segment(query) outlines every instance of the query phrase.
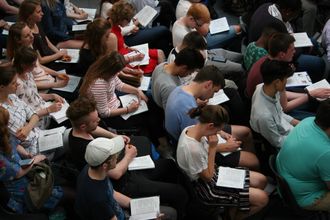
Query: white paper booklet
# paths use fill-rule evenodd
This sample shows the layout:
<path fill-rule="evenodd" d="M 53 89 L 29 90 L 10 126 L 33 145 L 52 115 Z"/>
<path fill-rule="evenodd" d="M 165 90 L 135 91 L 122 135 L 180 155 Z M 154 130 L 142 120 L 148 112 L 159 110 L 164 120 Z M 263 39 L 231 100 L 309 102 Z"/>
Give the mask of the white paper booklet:
<path fill-rule="evenodd" d="M 329 82 L 325 79 L 322 80 L 317 82 L 311 85 L 306 87 L 306 88 L 308 91 L 312 91 L 316 89 L 323 88 L 330 88 L 330 86 Z M 326 99 L 320 99 L 318 98 L 319 101 L 322 101 Z"/>
<path fill-rule="evenodd" d="M 130 66 L 134 67 L 140 65 L 148 65 L 149 63 L 149 58 L 150 60 L 149 53 L 149 48 L 147 43 L 143 44 L 137 45 L 130 47 L 137 49 L 139 52 L 144 54 L 145 55 L 143 59 L 140 61 L 129 62 Z M 125 55 L 129 57 L 131 56 L 134 56 L 138 54 L 138 52 L 134 51 L 133 51 Z"/>
<path fill-rule="evenodd" d="M 295 39 L 294 46 L 297 47 L 310 47 L 314 45 L 312 43 L 306 32 L 301 32 L 303 33 L 293 33 L 292 35 Z"/>
<path fill-rule="evenodd" d="M 210 23 L 209 30 L 210 28 L 210 34 L 214 34 L 226 31 L 230 30 L 229 29 L 228 21 L 227 21 L 226 17 L 224 17 L 214 20 L 213 19 Z"/>
<path fill-rule="evenodd" d="M 63 122 L 68 119 L 66 116 L 66 112 L 69 106 L 69 104 L 65 101 L 62 105 L 62 107 L 60 111 L 56 112 L 54 112 L 50 113 L 50 116 L 54 118 L 55 121 L 59 124 Z M 46 102 L 46 106 L 44 107 L 47 107 L 51 105 L 53 103 L 51 102 Z"/>
<path fill-rule="evenodd" d="M 76 19 L 77 22 L 92 21 L 94 20 L 96 13 L 97 10 L 93 8 L 79 8 L 84 11 L 88 14 L 88 17 L 85 19 Z"/>
<path fill-rule="evenodd" d="M 126 120 L 131 116 L 134 115 L 144 112 L 148 111 L 148 108 L 146 102 L 142 100 L 140 100 L 140 105 L 139 107 L 136 111 L 128 113 L 128 114 L 121 115 L 122 118 Z M 127 107 L 128 106 L 134 101 L 138 101 L 138 99 L 136 95 L 131 94 L 127 94 L 119 97 L 121 101 L 123 107 Z"/>
<path fill-rule="evenodd" d="M 220 90 L 216 93 L 215 93 L 213 97 L 209 99 L 208 104 L 209 105 L 217 105 L 225 102 L 229 100 L 229 99 L 225 93 L 224 92 L 222 88 L 221 90 Z"/>
<path fill-rule="evenodd" d="M 220 134 L 217 134 L 218 140 L 218 144 L 222 144 L 227 142 L 225 139 L 220 136 Z M 222 155 L 225 156 L 232 154 L 234 152 L 221 152 Z M 238 149 L 237 147 L 237 151 L 241 150 L 240 146 Z"/>
<path fill-rule="evenodd" d="M 151 77 L 149 77 L 143 76 L 141 81 L 141 85 L 140 85 L 139 89 L 143 91 L 147 91 L 149 88 Z"/>
<path fill-rule="evenodd" d="M 56 62 L 72 63 L 78 63 L 79 57 L 79 51 L 81 50 L 77 49 L 64 49 L 68 51 L 67 52 L 67 53 L 71 58 L 71 60 L 70 61 L 56 60 Z M 63 50 L 63 49 L 59 49 L 62 50 Z"/>
<path fill-rule="evenodd" d="M 79 24 L 75 25 L 72 25 L 72 31 L 85 31 L 87 28 L 87 24 Z"/>
<path fill-rule="evenodd" d="M 150 156 L 151 155 L 145 155 L 147 156 L 135 157 L 128 166 L 128 170 L 135 170 L 150 169 L 155 168 L 155 165 Z"/>
<path fill-rule="evenodd" d="M 39 152 L 43 152 L 51 150 L 63 146 L 63 132 L 64 132 L 66 128 L 63 126 L 57 128 L 46 130 L 40 130 L 39 136 L 38 140 Z"/>
<path fill-rule="evenodd" d="M 222 187 L 232 188 L 243 189 L 245 180 L 246 172 L 245 170 L 232 168 L 228 167 L 224 167 L 220 166 L 219 168 L 218 179 L 216 185 Z"/>
<path fill-rule="evenodd" d="M 137 19 L 142 26 L 145 27 L 153 20 L 158 13 L 155 9 L 147 5 L 137 13 L 134 17 L 136 19 Z"/>
<path fill-rule="evenodd" d="M 139 220 L 156 219 L 158 215 L 160 212 L 160 201 L 159 196 L 154 196 L 152 197 L 148 197 L 135 199 L 131 199 L 130 203 L 131 213 L 130 220 Z"/>
<path fill-rule="evenodd" d="M 286 87 L 301 87 L 308 86 L 312 84 L 312 82 L 307 72 L 295 72 L 292 76 L 287 79 L 287 82 Z"/>
<path fill-rule="evenodd" d="M 78 86 L 81 79 L 82 78 L 77 76 L 71 75 L 67 75 L 69 76 L 69 80 L 67 85 L 65 87 L 57 88 L 53 88 L 53 90 L 63 91 L 67 92 L 71 92 L 75 91 L 75 90 Z"/>

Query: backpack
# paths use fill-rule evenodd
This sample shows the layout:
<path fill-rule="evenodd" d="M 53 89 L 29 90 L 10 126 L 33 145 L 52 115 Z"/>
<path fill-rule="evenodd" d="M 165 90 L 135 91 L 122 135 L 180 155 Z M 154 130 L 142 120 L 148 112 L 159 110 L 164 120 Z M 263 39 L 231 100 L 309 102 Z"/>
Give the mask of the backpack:
<path fill-rule="evenodd" d="M 54 182 L 54 177 L 50 166 L 48 161 L 44 161 L 46 162 L 40 162 L 36 164 L 34 164 L 30 171 L 26 175 L 29 181 L 26 191 L 25 195 L 25 199 L 27 207 L 30 212 L 35 212 L 42 208 L 44 204 L 48 199 L 51 196 L 53 188 Z"/>

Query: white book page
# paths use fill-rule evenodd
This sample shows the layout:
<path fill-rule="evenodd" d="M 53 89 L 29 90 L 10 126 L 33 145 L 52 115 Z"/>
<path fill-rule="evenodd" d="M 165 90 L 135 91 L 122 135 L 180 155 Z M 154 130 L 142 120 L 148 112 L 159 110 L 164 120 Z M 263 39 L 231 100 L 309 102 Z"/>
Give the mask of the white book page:
<path fill-rule="evenodd" d="M 63 126 L 58 128 L 46 130 L 41 130 L 39 135 L 38 142 L 39 147 L 39 151 L 42 152 L 54 149 L 63 146 L 63 137 L 62 135 L 64 131 L 66 128 Z"/>
<path fill-rule="evenodd" d="M 77 22 L 92 21 L 94 20 L 96 13 L 97 10 L 93 8 L 79 8 L 84 11 L 88 14 L 88 15 L 87 19 L 76 19 Z"/>
<path fill-rule="evenodd" d="M 210 23 L 210 28 L 209 26 L 210 32 L 210 34 L 214 34 L 226 31 L 230 30 L 229 29 L 228 21 L 227 21 L 226 17 L 224 17 L 214 20 L 213 19 Z"/>
<path fill-rule="evenodd" d="M 144 44 L 137 45 L 130 47 L 139 51 L 140 52 L 133 51 L 125 55 L 128 56 L 128 57 L 137 55 L 139 52 L 144 54 L 145 55 L 143 59 L 140 61 L 129 62 L 130 66 L 134 67 L 140 65 L 148 65 L 149 63 L 149 58 L 150 60 L 149 53 L 149 48 L 147 43 Z"/>
<path fill-rule="evenodd" d="M 303 33 L 293 33 L 292 35 L 295 39 L 294 46 L 297 47 L 309 47 L 314 45 L 312 43 L 306 32 L 301 32 Z"/>
<path fill-rule="evenodd" d="M 131 215 L 130 219 L 138 220 L 155 219 L 156 219 L 160 211 L 160 201 L 159 196 L 155 196 L 151 197 L 148 197 L 135 199 L 131 199 L 130 204 L 131 211 Z"/>
<path fill-rule="evenodd" d="M 307 86 L 312 84 L 312 82 L 307 72 L 295 72 L 292 76 L 287 79 L 287 82 L 286 87 L 294 87 Z"/>
<path fill-rule="evenodd" d="M 87 24 L 79 24 L 75 25 L 72 25 L 72 31 L 85 31 L 87 28 Z"/>
<path fill-rule="evenodd" d="M 151 155 L 145 155 L 147 156 L 135 157 L 128 166 L 128 170 L 135 170 L 148 169 L 155 168 L 155 165 L 150 156 Z"/>
<path fill-rule="evenodd" d="M 67 54 L 71 57 L 71 61 L 67 62 L 67 61 L 60 60 L 56 60 L 56 62 L 72 63 L 78 63 L 79 57 L 79 52 L 80 50 L 78 49 L 65 49 L 66 50 L 67 50 Z M 64 49 L 59 49 L 62 50 L 65 50 Z"/>
<path fill-rule="evenodd" d="M 316 89 L 323 88 L 330 88 L 330 86 L 329 82 L 325 79 L 322 80 L 317 82 L 311 85 L 306 87 L 306 88 L 308 91 L 312 91 Z M 318 98 L 319 101 L 322 101 L 326 99 L 322 99 Z"/>
<path fill-rule="evenodd" d="M 149 88 L 151 77 L 149 77 L 143 76 L 142 79 L 141 84 L 139 88 L 139 89 L 143 91 L 147 91 Z"/>
<path fill-rule="evenodd" d="M 77 76 L 71 75 L 67 75 L 69 76 L 69 80 L 67 85 L 65 87 L 57 88 L 53 88 L 53 90 L 63 91 L 67 92 L 71 92 L 75 91 L 75 90 L 79 84 L 79 83 L 81 79 L 82 78 Z"/>
<path fill-rule="evenodd" d="M 219 168 L 218 179 L 216 185 L 222 187 L 232 188 L 243 189 L 245 180 L 246 172 L 245 170 L 226 167 L 224 167 L 220 166 Z"/>
<path fill-rule="evenodd" d="M 222 138 L 220 134 L 217 134 L 218 140 L 218 144 L 222 144 L 228 142 L 223 138 Z M 219 152 L 224 156 L 226 156 L 231 154 L 232 153 L 234 152 Z M 240 146 L 238 149 L 237 147 L 237 151 L 241 150 Z"/>
<path fill-rule="evenodd" d="M 68 119 L 66 116 L 66 112 L 69 106 L 69 105 L 66 101 L 62 104 L 62 107 L 59 111 L 50 113 L 50 114 L 58 124 L 59 124 Z M 46 102 L 46 106 L 44 107 L 47 107 L 51 105 L 53 103 L 51 102 Z"/>
<path fill-rule="evenodd" d="M 222 88 L 221 90 L 220 90 L 216 93 L 215 93 L 213 97 L 209 99 L 208 104 L 211 105 L 217 105 L 225 102 L 229 100 L 229 99 L 225 93 L 224 92 Z"/>
<path fill-rule="evenodd" d="M 157 11 L 153 8 L 147 5 L 137 13 L 134 17 L 134 18 L 138 20 L 141 25 L 145 27 L 152 21 L 157 14 Z"/>
<path fill-rule="evenodd" d="M 149 110 L 148 109 L 146 102 L 142 100 L 140 100 L 140 105 L 139 107 L 136 111 L 128 113 L 128 114 L 121 115 L 122 118 L 126 120 L 130 117 L 130 116 L 135 115 Z M 138 101 L 138 99 L 136 95 L 131 94 L 127 94 L 119 97 L 121 101 L 122 105 L 124 108 L 128 106 L 134 101 Z"/>

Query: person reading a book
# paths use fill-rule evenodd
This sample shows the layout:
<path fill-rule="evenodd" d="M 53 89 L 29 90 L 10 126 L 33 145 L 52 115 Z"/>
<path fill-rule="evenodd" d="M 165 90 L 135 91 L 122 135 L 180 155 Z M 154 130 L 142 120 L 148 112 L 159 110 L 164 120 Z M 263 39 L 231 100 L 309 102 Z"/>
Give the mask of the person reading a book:
<path fill-rule="evenodd" d="M 224 86 L 224 80 L 222 72 L 217 68 L 213 66 L 205 66 L 199 71 L 194 79 L 190 84 L 176 87 L 171 93 L 168 98 L 165 110 L 165 127 L 167 131 L 176 142 L 178 140 L 183 129 L 190 125 L 194 125 L 198 122 L 196 118 L 191 118 L 186 114 L 190 109 L 205 105 L 208 101 L 208 99 L 213 97 L 214 93 L 219 91 Z M 223 151 L 233 152 L 229 156 L 224 156 L 220 154 L 217 154 L 217 162 L 222 165 L 230 166 L 231 167 L 242 166 L 257 170 L 259 166 L 259 162 L 256 156 L 252 153 L 254 150 L 253 138 L 250 130 L 247 126 L 232 125 L 226 124 L 220 134 L 223 138 L 227 140 L 227 143 L 223 145 Z M 242 145 L 243 150 L 241 151 L 237 149 Z M 203 101 L 198 104 L 197 99 Z"/>
<path fill-rule="evenodd" d="M 113 186 L 107 174 L 117 166 L 117 160 L 120 152 L 125 148 L 125 144 L 124 140 L 120 135 L 111 139 L 99 137 L 91 141 L 87 146 L 85 154 L 85 159 L 87 164 L 81 172 L 77 182 L 77 192 L 75 205 L 75 209 L 81 219 L 95 220 L 100 219 L 123 220 L 126 218 L 123 209 L 129 209 L 131 198 L 113 189 Z M 169 209 L 168 215 L 165 211 L 165 219 L 176 219 L 173 209 L 167 207 L 167 212 Z"/>
<path fill-rule="evenodd" d="M 133 6 L 129 3 L 124 1 L 120 1 L 115 3 L 111 9 L 108 14 L 109 16 L 109 21 L 112 25 L 111 32 L 115 34 L 117 38 L 117 49 L 120 54 L 125 55 L 129 53 L 134 51 L 140 54 L 140 52 L 130 47 L 125 44 L 125 40 L 121 32 L 121 27 L 125 27 L 130 21 L 134 15 L 134 10 Z M 139 56 L 137 61 L 142 61 L 145 56 L 149 56 L 149 64 L 141 66 L 134 68 L 141 68 L 144 74 L 151 74 L 157 65 L 165 61 L 165 56 L 163 51 L 158 49 L 149 49 L 147 54 Z"/>
<path fill-rule="evenodd" d="M 35 111 L 36 111 L 39 117 L 42 121 L 40 127 L 44 129 L 49 126 L 50 120 L 49 114 L 53 112 L 57 112 L 61 109 L 63 104 L 65 100 L 60 96 L 56 94 L 51 94 L 39 93 L 31 72 L 34 68 L 36 64 L 37 60 L 37 52 L 30 47 L 20 47 L 16 52 L 14 57 L 13 66 L 16 70 L 18 75 L 17 80 L 18 85 L 16 91 L 16 95 L 28 105 Z M 51 101 L 54 100 L 54 103 L 46 107 L 46 101 Z"/>
<path fill-rule="evenodd" d="M 268 204 L 268 197 L 264 189 L 267 183 L 266 177 L 259 173 L 246 169 L 246 175 L 244 181 L 244 188 L 241 189 L 222 187 L 217 186 L 218 172 L 218 167 L 215 161 L 216 155 L 220 146 L 218 143 L 218 138 L 217 133 L 220 132 L 228 121 L 228 115 L 225 109 L 217 105 L 205 105 L 207 106 L 190 109 L 189 116 L 193 118 L 198 117 L 198 123 L 194 125 L 184 128 L 179 139 L 177 151 L 177 161 L 180 167 L 190 179 L 198 197 L 205 203 L 222 206 L 230 208 L 230 219 L 243 219 L 258 212 Z"/>
<path fill-rule="evenodd" d="M 310 117 L 303 120 L 292 130 L 285 140 L 276 160 L 276 166 L 279 173 L 287 182 L 299 206 L 308 210 L 330 211 L 329 197 L 330 197 L 329 177 L 330 143 L 330 119 L 329 115 L 330 109 L 330 99 L 327 99 L 320 104 L 315 117 Z M 297 152 L 299 152 L 299 156 L 297 156 Z"/>
<path fill-rule="evenodd" d="M 284 92 L 288 78 L 293 75 L 294 70 L 291 64 L 287 62 L 268 59 L 267 58 L 261 66 L 261 72 L 264 84 L 263 82 L 257 86 L 252 98 L 252 102 L 250 124 L 252 129 L 260 134 L 273 146 L 280 149 L 289 132 L 300 122 L 298 120 L 284 113 L 280 103 L 280 92 Z"/>
<path fill-rule="evenodd" d="M 206 38 L 207 44 L 208 49 L 220 48 L 225 46 L 232 40 L 241 32 L 241 28 L 237 25 L 233 26 L 230 26 L 230 30 L 226 32 L 219 33 L 210 35 L 209 30 L 209 26 L 211 21 L 210 14 L 208 8 L 204 4 L 200 3 L 195 3 L 190 7 L 186 15 L 182 17 L 175 22 L 173 26 L 172 32 L 173 42 L 173 46 L 176 47 L 180 45 L 185 35 L 190 32 L 195 30 L 199 32 L 203 36 Z"/>
<path fill-rule="evenodd" d="M 34 37 L 31 30 L 25 22 L 18 22 L 10 26 L 7 47 L 7 58 L 11 61 L 14 57 L 15 52 L 22 46 L 29 47 L 33 48 Z M 60 74 L 55 71 L 40 64 L 39 59 L 38 59 L 33 70 L 31 71 L 34 79 L 36 83 L 38 90 L 45 90 L 53 88 L 58 88 L 66 86 L 68 84 L 68 80 L 60 78 Z"/>
<path fill-rule="evenodd" d="M 147 196 L 159 195 L 162 204 L 167 204 L 177 210 L 178 219 L 183 215 L 188 200 L 188 196 L 184 188 L 178 184 L 178 180 L 179 172 L 174 161 L 170 159 L 160 159 L 155 160 L 152 151 L 152 147 L 150 142 L 146 137 L 140 136 L 132 136 L 130 138 L 123 136 L 126 144 L 124 152 L 120 156 L 115 168 L 108 172 L 108 175 L 112 180 L 115 189 L 120 192 L 135 198 Z M 80 97 L 71 104 L 67 111 L 67 116 L 70 120 L 72 125 L 72 130 L 69 134 L 68 142 L 69 144 L 68 160 L 74 164 L 80 172 L 86 164 L 85 156 L 86 147 L 94 138 L 99 137 L 113 138 L 119 136 L 97 125 L 102 125 L 96 110 L 96 102 L 86 97 Z M 146 156 L 147 154 L 153 156 L 155 168 L 151 169 L 132 171 L 128 170 L 128 166 L 136 156 Z"/>

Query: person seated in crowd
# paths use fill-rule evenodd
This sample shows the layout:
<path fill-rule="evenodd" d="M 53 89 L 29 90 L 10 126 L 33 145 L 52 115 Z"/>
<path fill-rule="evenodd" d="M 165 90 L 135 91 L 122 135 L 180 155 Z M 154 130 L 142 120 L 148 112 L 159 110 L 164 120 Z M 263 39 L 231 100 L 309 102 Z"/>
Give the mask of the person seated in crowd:
<path fill-rule="evenodd" d="M 185 48 L 178 53 L 175 58 L 174 62 L 165 62 L 157 66 L 153 72 L 152 77 L 151 83 L 152 95 L 153 99 L 157 105 L 163 109 L 165 109 L 168 96 L 177 86 L 181 85 L 181 81 L 180 78 L 185 77 L 191 74 L 198 69 L 202 68 L 204 65 L 204 59 L 202 54 L 198 50 L 187 48 Z"/>
<path fill-rule="evenodd" d="M 228 115 L 225 109 L 217 105 L 205 105 L 207 106 L 190 109 L 189 113 L 190 117 L 194 118 L 198 116 L 198 124 L 184 128 L 180 136 L 177 151 L 177 160 L 180 167 L 188 176 L 191 181 L 198 197 L 205 203 L 210 204 L 227 207 L 232 209 L 236 208 L 240 211 L 234 210 L 230 211 L 230 219 L 243 219 L 258 212 L 268 204 L 268 197 L 264 189 L 267 183 L 266 177 L 260 173 L 250 171 L 246 169 L 245 183 L 243 189 L 237 189 L 217 186 L 218 174 L 218 166 L 215 161 L 219 146 L 217 133 L 220 132 L 228 121 Z"/>
<path fill-rule="evenodd" d="M 79 176 L 77 184 L 77 193 L 75 205 L 75 210 L 81 219 L 96 220 L 98 219 L 125 220 L 125 214 L 122 208 L 129 209 L 131 198 L 113 189 L 113 186 L 108 175 L 109 172 L 116 167 L 117 161 L 120 151 L 125 148 L 125 144 L 124 140 L 120 135 L 111 139 L 99 137 L 91 141 L 87 146 L 85 155 L 85 159 L 88 164 L 84 167 Z M 176 220 L 175 211 L 174 211 L 168 207 L 167 210 L 170 214 L 164 213 L 166 219 Z"/>
<path fill-rule="evenodd" d="M 180 86 L 174 89 L 168 98 L 165 110 L 165 128 L 172 138 L 177 141 L 183 129 L 188 126 L 197 124 L 197 120 L 189 117 L 187 113 L 191 108 L 195 108 L 198 106 L 197 99 L 204 101 L 204 106 L 209 98 L 213 97 L 214 93 L 219 91 L 224 86 L 224 80 L 222 72 L 217 68 L 213 66 L 204 66 L 197 74 L 193 81 L 189 84 L 184 86 Z M 236 151 L 242 145 L 241 139 L 243 142 L 243 148 L 248 151 L 254 151 L 253 140 L 251 132 L 249 128 L 244 126 L 230 125 L 227 124 L 219 134 L 228 142 L 219 145 L 218 152 L 234 152 L 226 157 L 225 157 L 218 153 L 219 163 L 234 167 L 239 166 L 237 165 L 248 167 L 252 169 L 258 169 L 259 163 L 257 158 L 253 153 L 244 151 Z"/>
<path fill-rule="evenodd" d="M 287 182 L 299 206 L 305 209 L 323 211 L 329 212 L 329 182 L 330 176 L 328 163 L 330 159 L 330 119 L 329 115 L 330 107 L 330 99 L 327 99 L 320 104 L 315 117 L 310 117 L 303 120 L 293 129 L 284 141 L 276 160 L 276 167 L 279 173 Z"/>
<path fill-rule="evenodd" d="M 137 19 L 133 18 L 130 20 L 129 24 L 125 26 L 121 26 L 121 32 L 124 38 L 125 45 L 132 46 L 147 43 L 150 48 L 154 48 L 161 49 L 167 56 L 172 46 L 172 35 L 169 29 L 169 24 L 165 24 L 168 26 L 163 26 L 163 20 L 170 20 L 170 14 L 162 15 L 164 8 L 160 7 L 160 14 L 157 15 L 155 22 L 161 22 L 160 25 L 151 26 L 151 23 L 145 27 L 142 27 Z M 101 0 L 101 11 L 100 13 L 102 18 L 107 19 L 110 15 L 110 10 L 115 2 L 118 2 L 118 0 Z M 132 0 L 128 2 L 130 2 L 136 10 L 136 12 L 140 11 L 143 7 L 141 6 L 146 4 L 152 7 L 157 3 L 152 0 L 148 0 L 147 4 L 144 0 L 132 1 Z M 167 2 L 159 1 L 159 4 L 166 5 L 165 11 L 171 11 L 169 7 Z M 167 21 L 164 22 L 167 23 Z"/>
<path fill-rule="evenodd" d="M 26 151 L 32 155 L 36 155 L 39 151 L 38 150 L 38 137 L 39 129 L 37 125 L 39 121 L 39 117 L 35 111 L 27 104 L 16 96 L 15 93 L 18 85 L 17 80 L 18 77 L 15 69 L 10 66 L 0 66 L 0 105 L 9 111 L 10 117 L 8 126 L 11 133 L 15 135 L 21 142 L 20 144 L 26 149 Z"/>
<path fill-rule="evenodd" d="M 25 22 L 17 22 L 10 27 L 9 32 L 7 48 L 7 58 L 11 61 L 14 57 L 15 52 L 19 48 L 23 46 L 28 47 L 33 47 L 34 37 L 31 30 Z M 47 90 L 53 88 L 60 88 L 66 86 L 69 80 L 67 79 L 60 78 L 60 74 L 57 72 L 40 64 L 39 59 L 35 62 L 35 68 L 31 71 L 33 75 L 33 79 L 34 79 L 37 86 L 38 90 Z"/>
<path fill-rule="evenodd" d="M 293 75 L 294 71 L 289 62 L 266 59 L 261 66 L 261 72 L 264 83 L 258 84 L 252 98 L 252 104 L 250 122 L 251 127 L 254 131 L 259 133 L 274 147 L 280 148 L 289 133 L 299 122 L 298 120 L 284 113 L 280 103 L 280 92 L 285 91 L 285 87 L 287 82 L 287 78 Z"/>
<path fill-rule="evenodd" d="M 38 53 L 38 58 L 40 63 L 52 69 L 56 70 L 60 70 L 68 68 L 70 64 L 57 63 L 54 61 L 63 59 L 67 54 L 67 50 L 60 50 L 49 40 L 44 31 L 40 23 L 42 19 L 43 15 L 41 4 L 40 0 L 24 0 L 20 6 L 19 15 L 19 21 L 25 22 L 32 31 L 33 37 L 34 35 L 33 47 Z"/>
<path fill-rule="evenodd" d="M 27 152 L 25 150 L 19 143 L 18 139 L 9 134 L 12 132 L 8 130 L 8 126 L 10 126 L 12 115 L 2 106 L 0 106 L 0 133 L 1 137 L 0 142 L 0 167 L 1 171 L 0 176 L 0 181 L 4 183 L 6 189 L 9 193 L 10 197 L 6 206 L 14 212 L 20 214 L 29 212 L 26 199 L 27 189 L 29 182 L 27 175 L 34 165 L 46 159 L 46 156 L 38 154 L 33 156 Z M 69 191 L 65 188 L 55 185 L 54 184 L 49 197 L 42 206 L 47 210 L 53 210 L 62 202 L 70 198 L 73 202 L 73 195 L 72 190 Z M 34 161 L 26 166 L 20 166 L 20 160 L 30 158 Z"/>
<path fill-rule="evenodd" d="M 326 23 L 323 29 L 322 34 L 322 45 L 325 49 L 327 55 L 327 59 L 329 63 L 330 61 L 330 18 Z"/>
<path fill-rule="evenodd" d="M 187 12 L 186 16 L 182 17 L 175 22 L 173 26 L 172 32 L 173 42 L 173 46 L 176 47 L 180 46 L 185 35 L 190 32 L 195 30 L 199 32 L 203 36 L 205 36 L 207 44 L 207 49 L 212 49 L 224 47 L 228 43 L 234 38 L 241 32 L 240 26 L 230 26 L 230 30 L 226 32 L 219 33 L 210 35 L 209 31 L 209 27 L 211 19 L 210 14 L 208 9 L 205 5 L 200 3 L 196 3 L 191 6 Z"/>
<path fill-rule="evenodd" d="M 18 85 L 16 91 L 16 95 L 34 110 L 38 115 L 42 122 L 39 127 L 45 129 L 50 125 L 50 119 L 49 114 L 61 110 L 63 104 L 65 100 L 60 96 L 56 94 L 51 94 L 39 93 L 31 71 L 37 61 L 37 52 L 29 47 L 22 47 L 17 50 L 14 57 L 13 66 L 16 70 L 18 75 L 17 80 Z M 54 103 L 48 106 L 46 105 L 46 101 L 50 101 L 54 99 Z"/>
<path fill-rule="evenodd" d="M 174 162 L 168 159 L 159 159 L 154 161 L 156 167 L 152 170 L 138 171 L 128 171 L 128 166 L 133 159 L 137 156 L 151 155 L 150 141 L 146 137 L 138 136 L 130 136 L 132 137 L 122 136 L 126 143 L 131 143 L 125 146 L 124 156 L 120 155 L 116 168 L 107 173 L 113 181 L 114 188 L 120 192 L 132 197 L 151 196 L 156 194 L 160 196 L 161 202 L 168 204 L 176 209 L 179 217 L 183 214 L 188 199 L 186 193 L 182 186 L 178 185 L 178 177 L 179 173 Z M 100 119 L 97 114 L 95 102 L 85 97 L 80 97 L 71 104 L 67 111 L 67 115 L 71 122 L 73 127 L 69 135 L 69 160 L 75 164 L 78 170 L 82 170 L 86 163 L 84 156 L 88 143 L 97 137 L 113 138 L 119 136 L 98 126 Z"/>
<path fill-rule="evenodd" d="M 64 4 L 66 12 L 66 16 L 71 19 L 72 19 L 73 24 L 74 24 L 78 23 L 74 20 L 80 20 L 87 19 L 88 17 L 88 13 L 81 9 L 77 6 L 68 0 L 64 0 Z"/>
<path fill-rule="evenodd" d="M 128 47 L 125 43 L 124 37 L 121 33 L 121 27 L 125 27 L 134 16 L 134 10 L 133 6 L 129 3 L 124 1 L 120 1 L 115 3 L 109 12 L 109 21 L 112 25 L 111 32 L 115 34 L 117 38 L 117 49 L 120 54 L 125 55 L 133 51 L 140 53 L 140 52 L 132 48 Z M 155 67 L 159 64 L 165 61 L 165 56 L 163 51 L 158 49 L 149 49 L 147 54 L 145 56 L 149 56 L 149 64 L 141 66 L 139 64 L 136 68 L 140 68 L 144 74 L 151 74 Z M 143 60 L 144 56 L 139 56 L 139 61 Z"/>
<path fill-rule="evenodd" d="M 72 30 L 73 20 L 67 17 L 66 12 L 65 6 L 62 0 L 41 0 L 42 10 L 43 14 L 41 22 L 42 27 L 50 41 L 59 48 L 75 48 L 80 49 L 82 45 L 82 40 L 75 40 L 74 37 L 70 32 Z"/>
<path fill-rule="evenodd" d="M 266 59 L 278 60 L 279 61 L 292 62 L 295 52 L 294 43 L 294 39 L 291 35 L 283 33 L 275 33 L 269 40 L 269 44 L 268 49 L 269 55 L 261 58 L 252 66 L 249 73 L 247 78 L 246 93 L 247 97 L 252 97 L 254 91 L 257 85 L 262 82 L 262 78 L 261 74 L 260 67 Z M 284 92 L 280 92 L 281 98 L 281 105 L 285 113 L 286 112 L 295 115 L 296 117 L 303 118 L 310 115 L 313 111 L 306 109 L 301 109 L 304 111 L 297 112 L 295 109 L 303 104 L 308 102 L 309 98 L 307 93 L 299 93 L 287 91 L 282 91 Z M 314 98 L 321 98 L 328 97 L 330 90 L 328 89 L 317 89 L 309 93 Z M 298 67 L 302 65 L 299 62 L 297 71 L 306 71 Z M 310 74 L 310 70 L 306 72 Z M 313 108 L 313 106 L 310 107 Z"/>

